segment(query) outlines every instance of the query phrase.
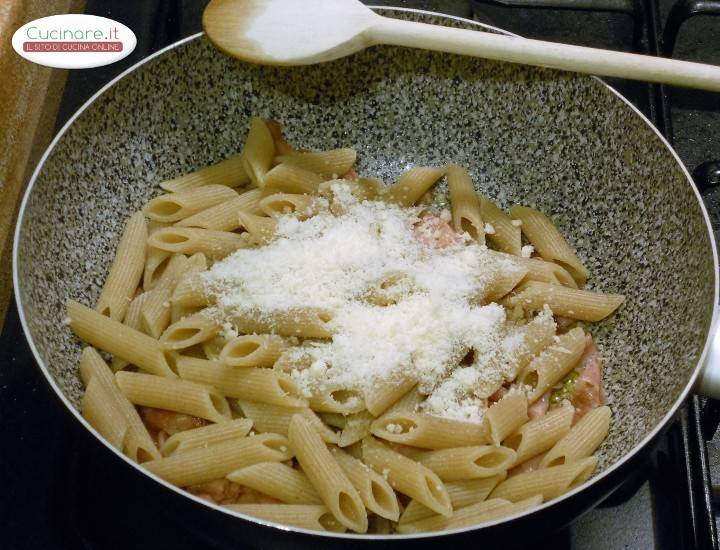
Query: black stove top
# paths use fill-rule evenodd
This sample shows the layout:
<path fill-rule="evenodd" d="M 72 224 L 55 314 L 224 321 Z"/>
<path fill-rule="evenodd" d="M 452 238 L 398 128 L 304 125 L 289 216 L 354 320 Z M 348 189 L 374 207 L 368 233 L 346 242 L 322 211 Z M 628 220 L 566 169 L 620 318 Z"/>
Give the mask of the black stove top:
<path fill-rule="evenodd" d="M 146 499 L 136 473 L 94 440 L 61 405 L 34 364 L 21 330 L 15 309 L 10 311 L 0 341 L 0 509 L 0 548 L 16 550 L 71 550 L 154 547 L 180 549 L 214 548 Z M 623 548 L 718 549 L 714 514 L 711 466 L 720 468 L 720 442 L 712 441 L 720 416 L 720 403 L 692 396 L 664 436 L 655 445 L 645 462 L 608 501 L 549 539 L 537 542 L 541 548 L 604 550 Z M 367 3 L 372 5 L 400 5 L 473 18 L 526 36 L 643 53 L 673 55 L 686 59 L 720 64 L 720 17 L 720 2 L 707 0 L 390 0 Z M 718 234 L 720 220 L 720 102 L 717 95 L 624 81 L 610 82 L 643 111 L 670 140 L 691 172 L 695 170 Z M 153 51 L 200 30 L 200 17 L 205 3 L 186 0 L 125 0 L 121 2 L 87 1 L 86 13 L 110 17 L 128 25 L 138 36 L 137 50 L 122 62 L 98 69 L 71 71 L 57 122 L 58 128 L 88 98 L 112 77 Z"/>

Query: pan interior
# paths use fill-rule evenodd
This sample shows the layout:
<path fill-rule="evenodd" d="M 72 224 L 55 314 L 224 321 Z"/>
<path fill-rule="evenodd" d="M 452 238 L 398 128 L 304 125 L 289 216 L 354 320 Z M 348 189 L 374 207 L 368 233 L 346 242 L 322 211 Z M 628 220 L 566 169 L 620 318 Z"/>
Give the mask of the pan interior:
<path fill-rule="evenodd" d="M 225 158 L 241 149 L 250 115 L 281 120 L 290 142 L 306 148 L 356 147 L 360 172 L 393 182 L 401 171 L 413 165 L 440 165 L 452 160 L 469 168 L 478 188 L 504 207 L 519 203 L 534 206 L 551 215 L 590 269 L 592 288 L 626 294 L 627 301 L 616 316 L 592 328 L 606 359 L 604 377 L 607 399 L 613 413 L 612 429 L 600 453 L 600 470 L 610 466 L 649 433 L 677 400 L 699 360 L 712 315 L 714 284 L 711 244 L 701 208 L 680 166 L 653 130 L 632 109 L 597 80 L 553 71 L 407 49 L 377 47 L 335 62 L 300 68 L 269 68 L 245 64 L 221 55 L 201 36 L 158 56 L 120 80 L 85 109 L 58 141 L 37 176 L 22 219 L 17 265 L 21 304 L 31 336 L 47 370 L 67 398 L 77 407 L 82 393 L 77 366 L 81 346 L 64 324 L 64 303 L 69 297 L 93 305 L 106 275 L 125 219 L 159 191 L 156 183 Z M 470 22 L 385 10 L 384 14 L 446 25 L 474 27 Z"/>

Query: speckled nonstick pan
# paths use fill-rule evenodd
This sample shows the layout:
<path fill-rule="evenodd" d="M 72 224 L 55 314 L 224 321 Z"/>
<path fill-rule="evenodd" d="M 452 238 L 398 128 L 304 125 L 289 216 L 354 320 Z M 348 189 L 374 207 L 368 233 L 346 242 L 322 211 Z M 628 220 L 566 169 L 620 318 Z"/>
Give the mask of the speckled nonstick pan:
<path fill-rule="evenodd" d="M 20 316 L 37 361 L 61 400 L 94 436 L 100 437 L 77 413 L 82 389 L 77 367 L 81 345 L 63 323 L 65 299 L 95 303 L 125 220 L 158 191 L 157 182 L 217 161 L 240 150 L 251 114 L 281 120 L 290 141 L 307 148 L 356 147 L 360 172 L 392 181 L 407 166 L 456 162 L 469 167 L 478 188 L 505 207 L 517 203 L 535 206 L 552 216 L 590 269 L 592 288 L 625 294 L 628 300 L 618 313 L 593 329 L 606 360 L 604 379 L 613 418 L 610 434 L 600 451 L 599 473 L 584 485 L 538 509 L 510 519 L 427 536 L 439 545 L 439 537 L 468 538 L 485 544 L 503 537 L 536 536 L 541 529 L 557 529 L 603 499 L 634 466 L 639 452 L 664 427 L 692 386 L 709 347 L 717 293 L 716 254 L 707 215 L 677 155 L 643 116 L 597 78 L 415 50 L 380 47 L 332 63 L 300 68 L 270 68 L 245 64 L 218 53 L 201 34 L 169 47 L 130 69 L 92 98 L 64 127 L 39 164 L 23 202 L 16 236 L 14 273 Z M 326 535 L 279 527 L 213 506 L 170 486 L 125 459 L 148 493 L 142 505 L 150 510 L 164 508 L 209 537 L 274 548 L 303 544 L 356 546 L 377 545 L 382 536 Z M 382 14 L 487 31 L 476 23 L 418 12 L 382 9 Z M 420 542 L 412 536 L 390 537 L 395 543 L 415 546 Z"/>

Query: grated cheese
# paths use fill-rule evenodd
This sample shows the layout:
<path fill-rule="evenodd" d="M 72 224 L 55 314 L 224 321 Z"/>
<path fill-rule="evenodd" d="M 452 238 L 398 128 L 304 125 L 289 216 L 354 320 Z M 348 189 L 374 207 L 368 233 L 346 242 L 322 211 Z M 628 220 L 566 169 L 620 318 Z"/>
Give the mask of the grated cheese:
<path fill-rule="evenodd" d="M 513 264 L 487 252 L 487 247 L 460 240 L 448 241 L 443 249 L 433 246 L 416 233 L 419 227 L 432 225 L 420 223 L 421 208 L 406 208 L 375 201 L 357 201 L 344 183 L 330 185 L 335 201 L 343 201 L 339 216 L 325 210 L 304 221 L 292 216 L 279 216 L 276 237 L 264 247 L 242 249 L 212 266 L 202 277 L 213 301 L 208 313 L 221 323 L 226 337 L 234 333 L 233 318 L 249 314 L 262 316 L 297 308 L 321 308 L 331 312 L 332 341 L 306 340 L 286 353 L 294 366 L 289 373 L 305 396 L 338 388 L 369 395 L 379 384 L 391 384 L 409 376 L 418 380 L 420 392 L 429 396 L 420 410 L 441 417 L 481 422 L 487 403 L 488 388 L 496 389 L 508 375 L 512 354 L 522 340 L 523 328 L 507 322 L 504 308 L 495 303 L 481 306 L 474 303 L 496 272 L 517 269 Z M 392 289 L 393 303 L 378 307 L 367 297 L 395 272 L 404 275 Z M 472 365 L 456 367 L 469 350 L 474 350 Z"/>
<path fill-rule="evenodd" d="M 535 250 L 533 246 L 531 245 L 526 245 L 521 248 L 521 256 L 526 258 L 530 258 Z"/>

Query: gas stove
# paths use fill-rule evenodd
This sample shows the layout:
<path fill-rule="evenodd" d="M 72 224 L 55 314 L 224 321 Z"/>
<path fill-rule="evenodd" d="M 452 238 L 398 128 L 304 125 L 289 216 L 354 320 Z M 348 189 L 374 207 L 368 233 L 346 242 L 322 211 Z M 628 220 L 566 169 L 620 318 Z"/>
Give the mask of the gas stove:
<path fill-rule="evenodd" d="M 36 367 L 23 336 L 15 309 L 11 309 L 0 338 L 0 505 L 0 548 L 16 550 L 72 550 L 152 547 L 182 549 L 216 548 L 208 541 L 164 512 L 142 505 L 143 495 L 135 480 L 137 475 L 97 442 L 63 408 Z M 655 443 L 643 466 L 637 469 L 611 497 L 595 509 L 534 547 L 562 549 L 608 550 L 621 548 L 718 549 L 715 508 L 720 483 L 720 437 L 715 438 L 720 415 L 720 403 L 691 395 L 663 436 Z M 373 5 L 392 5 L 429 10 L 475 19 L 528 37 L 720 64 L 720 16 L 719 0 L 391 0 L 366 2 Z M 693 176 L 708 206 L 716 236 L 720 237 L 720 103 L 717 95 L 612 79 L 608 81 L 649 117 L 676 149 Z M 103 84 L 148 54 L 199 30 L 203 3 L 177 0 L 126 0 L 122 2 L 87 1 L 86 13 L 109 17 L 128 25 L 138 36 L 137 50 L 122 62 L 96 69 L 70 72 L 57 122 L 58 127 Z"/>

